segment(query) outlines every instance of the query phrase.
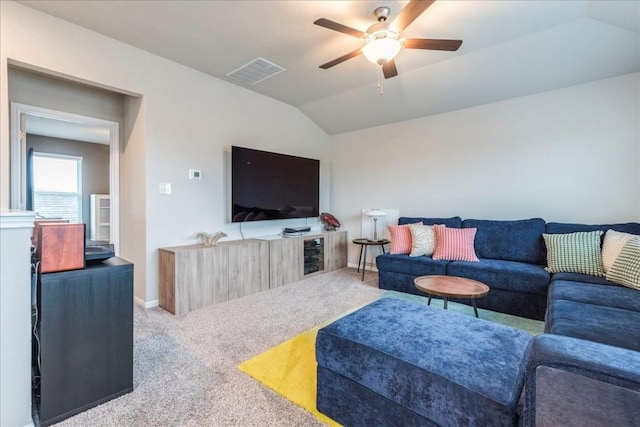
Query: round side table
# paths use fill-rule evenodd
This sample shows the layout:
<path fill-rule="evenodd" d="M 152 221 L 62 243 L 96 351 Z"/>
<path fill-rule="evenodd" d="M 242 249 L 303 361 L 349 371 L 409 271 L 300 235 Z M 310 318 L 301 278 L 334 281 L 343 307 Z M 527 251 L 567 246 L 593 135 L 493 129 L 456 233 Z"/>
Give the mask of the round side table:
<path fill-rule="evenodd" d="M 382 249 L 382 253 L 386 253 L 385 250 L 384 245 L 390 243 L 390 241 L 385 239 L 374 241 L 364 238 L 354 239 L 352 242 L 357 245 L 360 245 L 360 251 L 358 267 L 358 272 L 360 272 L 360 266 L 362 263 L 362 281 L 364 281 L 364 277 L 366 262 L 366 255 L 368 246 L 378 246 Z"/>

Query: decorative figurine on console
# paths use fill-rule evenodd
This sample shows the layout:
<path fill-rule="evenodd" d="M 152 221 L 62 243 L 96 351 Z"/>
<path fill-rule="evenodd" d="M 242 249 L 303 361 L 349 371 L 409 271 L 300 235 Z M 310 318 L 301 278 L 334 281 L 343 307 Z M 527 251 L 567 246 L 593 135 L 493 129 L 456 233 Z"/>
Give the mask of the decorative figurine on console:
<path fill-rule="evenodd" d="M 197 238 L 201 239 L 203 245 L 208 246 L 208 247 L 217 245 L 217 242 L 220 238 L 227 237 L 226 233 L 220 231 L 214 234 L 209 234 L 205 232 L 198 232 L 195 236 L 195 238 Z"/>
<path fill-rule="evenodd" d="M 335 229 L 341 226 L 340 222 L 331 214 L 326 212 L 324 212 L 320 214 L 320 220 L 323 222 L 325 230 L 330 231 L 335 231 Z"/>

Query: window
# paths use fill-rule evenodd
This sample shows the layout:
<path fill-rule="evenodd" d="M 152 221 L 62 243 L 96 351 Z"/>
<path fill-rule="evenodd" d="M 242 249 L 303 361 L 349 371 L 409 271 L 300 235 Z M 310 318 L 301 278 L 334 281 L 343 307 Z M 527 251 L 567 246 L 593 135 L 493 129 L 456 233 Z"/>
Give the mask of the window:
<path fill-rule="evenodd" d="M 33 157 L 33 186 L 34 190 L 33 207 L 38 214 L 47 218 L 62 218 L 67 219 L 71 222 L 82 222 L 82 192 L 81 188 L 82 176 L 82 157 L 34 152 Z"/>

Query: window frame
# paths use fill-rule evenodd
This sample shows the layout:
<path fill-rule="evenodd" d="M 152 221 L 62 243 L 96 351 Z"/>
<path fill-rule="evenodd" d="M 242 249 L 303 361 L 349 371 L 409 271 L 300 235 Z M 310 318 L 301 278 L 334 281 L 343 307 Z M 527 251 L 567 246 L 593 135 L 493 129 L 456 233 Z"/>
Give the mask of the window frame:
<path fill-rule="evenodd" d="M 74 155 L 51 153 L 33 150 L 33 155 L 34 159 L 37 157 L 43 157 L 48 158 L 70 160 L 75 161 L 76 165 L 76 176 L 77 192 L 49 191 L 37 191 L 35 183 L 35 173 L 33 179 L 34 211 L 39 212 L 35 204 L 35 193 L 44 194 L 51 194 L 76 195 L 78 202 L 78 207 L 77 222 L 83 223 L 83 194 L 82 189 L 83 173 L 83 157 Z"/>

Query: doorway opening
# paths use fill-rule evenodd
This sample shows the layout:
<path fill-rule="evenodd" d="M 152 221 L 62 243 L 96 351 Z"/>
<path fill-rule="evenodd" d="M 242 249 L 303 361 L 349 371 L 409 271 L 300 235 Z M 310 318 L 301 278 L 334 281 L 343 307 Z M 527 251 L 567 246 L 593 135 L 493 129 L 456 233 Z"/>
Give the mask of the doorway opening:
<path fill-rule="evenodd" d="M 11 107 L 11 130 L 10 141 L 11 185 L 10 204 L 12 209 L 26 209 L 28 197 L 37 196 L 38 190 L 31 191 L 27 176 L 27 165 L 29 157 L 27 150 L 27 134 L 32 134 L 68 139 L 90 143 L 104 144 L 109 146 L 109 199 L 110 206 L 108 210 L 110 229 L 110 241 L 114 246 L 115 254 L 119 254 L 120 238 L 119 227 L 120 223 L 119 206 L 119 147 L 120 143 L 119 128 L 119 123 L 107 120 L 12 102 Z M 82 191 L 68 186 L 59 192 L 71 197 L 71 193 Z M 80 199 L 80 209 L 84 208 Z"/>

